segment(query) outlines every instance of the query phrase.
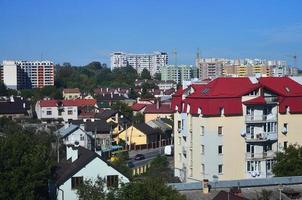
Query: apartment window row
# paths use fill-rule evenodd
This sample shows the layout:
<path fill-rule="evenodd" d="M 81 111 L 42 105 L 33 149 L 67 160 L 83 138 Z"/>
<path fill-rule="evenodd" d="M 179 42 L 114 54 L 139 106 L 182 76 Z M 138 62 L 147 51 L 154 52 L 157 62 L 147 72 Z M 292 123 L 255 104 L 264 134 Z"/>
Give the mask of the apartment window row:
<path fill-rule="evenodd" d="M 217 131 L 218 136 L 222 136 L 223 134 L 223 127 L 222 126 L 218 126 Z M 205 134 L 205 127 L 203 126 L 201 126 L 201 136 L 204 136 Z"/>

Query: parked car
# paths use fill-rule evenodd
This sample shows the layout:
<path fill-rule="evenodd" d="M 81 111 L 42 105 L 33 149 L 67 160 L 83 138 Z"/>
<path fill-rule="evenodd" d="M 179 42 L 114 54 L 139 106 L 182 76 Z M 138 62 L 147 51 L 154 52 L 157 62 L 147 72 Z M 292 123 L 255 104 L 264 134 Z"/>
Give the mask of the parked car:
<path fill-rule="evenodd" d="M 145 159 L 145 156 L 142 154 L 137 154 L 134 159 L 137 160 L 141 160 Z"/>

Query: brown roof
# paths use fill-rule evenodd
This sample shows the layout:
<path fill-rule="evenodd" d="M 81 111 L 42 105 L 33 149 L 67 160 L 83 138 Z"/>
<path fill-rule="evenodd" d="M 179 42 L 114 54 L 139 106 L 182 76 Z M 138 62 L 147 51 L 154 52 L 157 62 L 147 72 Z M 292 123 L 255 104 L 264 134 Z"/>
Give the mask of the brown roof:
<path fill-rule="evenodd" d="M 80 93 L 80 89 L 78 88 L 66 88 L 62 90 L 64 91 L 62 92 L 67 93 Z"/>
<path fill-rule="evenodd" d="M 229 200 L 227 199 L 232 200 L 248 200 L 247 198 L 236 195 L 230 192 L 222 191 L 221 191 L 212 199 L 215 200 Z"/>

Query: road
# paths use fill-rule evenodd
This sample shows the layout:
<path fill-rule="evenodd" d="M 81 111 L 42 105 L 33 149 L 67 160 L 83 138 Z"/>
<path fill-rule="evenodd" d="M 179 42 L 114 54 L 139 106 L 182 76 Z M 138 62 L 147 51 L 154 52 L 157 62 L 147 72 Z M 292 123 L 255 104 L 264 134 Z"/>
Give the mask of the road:
<path fill-rule="evenodd" d="M 129 158 L 130 158 L 129 162 L 132 162 L 134 166 L 139 166 L 144 165 L 149 162 L 153 159 L 158 155 L 163 155 L 164 151 L 164 147 L 159 147 L 161 148 L 152 149 L 138 150 L 134 151 L 130 151 L 129 154 Z M 138 154 L 142 154 L 146 157 L 145 158 L 144 160 L 134 160 L 135 155 L 137 155 Z"/>

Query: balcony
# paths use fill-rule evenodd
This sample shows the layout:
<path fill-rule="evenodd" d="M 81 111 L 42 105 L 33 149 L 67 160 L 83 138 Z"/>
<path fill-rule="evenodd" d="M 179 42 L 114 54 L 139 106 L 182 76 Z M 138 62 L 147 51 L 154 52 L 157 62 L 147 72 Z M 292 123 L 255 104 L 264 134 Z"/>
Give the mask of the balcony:
<path fill-rule="evenodd" d="M 246 153 L 246 160 L 256 160 L 269 159 L 273 159 L 275 157 L 275 153 L 272 151 L 267 151 L 269 152 L 255 153 Z"/>
<path fill-rule="evenodd" d="M 248 123 L 257 123 L 272 122 L 276 122 L 277 120 L 277 115 L 273 114 L 269 114 L 271 115 L 246 115 L 245 118 L 245 122 Z"/>
<path fill-rule="evenodd" d="M 259 133 L 254 135 L 248 134 L 246 134 L 245 138 L 246 142 L 260 142 L 273 141 L 278 139 L 278 137 L 277 132 L 266 132 L 262 133 Z"/>

